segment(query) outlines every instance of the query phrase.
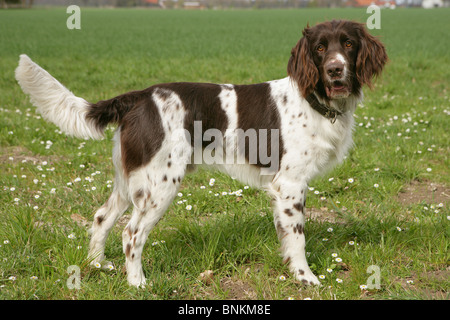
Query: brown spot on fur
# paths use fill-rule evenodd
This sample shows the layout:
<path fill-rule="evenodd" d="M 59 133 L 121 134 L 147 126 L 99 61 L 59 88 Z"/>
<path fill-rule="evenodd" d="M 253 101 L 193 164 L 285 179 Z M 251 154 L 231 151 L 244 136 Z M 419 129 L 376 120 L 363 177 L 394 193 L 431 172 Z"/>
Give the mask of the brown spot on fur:
<path fill-rule="evenodd" d="M 129 111 L 123 117 L 121 121 L 121 136 L 120 140 L 121 144 L 122 162 L 126 174 L 148 163 L 159 150 L 165 137 L 165 134 L 160 115 L 157 107 L 151 96 L 154 89 L 155 88 L 151 87 L 145 90 L 133 92 L 123 95 L 128 97 L 127 100 Z"/>
<path fill-rule="evenodd" d="M 294 233 L 299 232 L 297 233 L 302 234 L 304 229 L 303 224 L 299 223 L 293 228 Z"/>
<path fill-rule="evenodd" d="M 105 217 L 103 216 L 98 216 L 96 219 L 97 224 L 100 225 L 101 225 L 104 220 Z"/>
<path fill-rule="evenodd" d="M 126 257 L 127 257 L 129 258 L 131 250 L 131 244 L 128 243 L 126 247 L 125 253 Z"/>
<path fill-rule="evenodd" d="M 303 212 L 303 206 L 299 201 L 297 204 L 296 202 L 293 206 L 297 211 L 302 212 Z"/>
<path fill-rule="evenodd" d="M 278 237 L 281 238 L 285 236 L 285 231 L 283 227 L 282 226 L 280 221 L 278 221 L 276 225 L 276 229 Z"/>
<path fill-rule="evenodd" d="M 279 134 L 278 141 L 276 141 L 276 148 L 272 149 L 272 129 L 278 130 L 278 133 L 280 133 L 281 124 L 280 115 L 271 96 L 271 89 L 269 83 L 260 83 L 262 84 L 244 85 L 238 85 L 234 86 L 236 92 L 237 98 L 238 127 L 248 134 L 256 129 L 256 139 L 258 147 L 266 150 L 267 158 L 271 160 L 278 157 L 278 165 L 281 161 L 284 149 L 281 134 Z M 246 135 L 240 139 L 245 141 L 238 141 L 238 146 L 239 150 L 251 164 L 261 167 L 269 167 L 273 164 L 262 158 L 259 154 L 253 155 L 249 153 L 250 137 Z M 258 133 L 260 129 L 266 130 L 267 134 L 266 145 L 261 145 L 261 140 Z M 278 152 L 277 156 L 274 156 L 273 152 Z"/>
<path fill-rule="evenodd" d="M 141 189 L 140 189 L 136 191 L 134 195 L 135 200 L 136 199 L 140 199 L 139 198 L 143 197 L 144 193 L 145 192 Z"/>

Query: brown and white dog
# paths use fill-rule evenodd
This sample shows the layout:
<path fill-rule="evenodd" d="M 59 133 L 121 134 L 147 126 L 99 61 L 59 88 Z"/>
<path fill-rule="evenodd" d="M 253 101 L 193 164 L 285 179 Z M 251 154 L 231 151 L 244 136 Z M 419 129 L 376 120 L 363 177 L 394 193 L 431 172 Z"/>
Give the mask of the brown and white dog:
<path fill-rule="evenodd" d="M 188 168 L 200 164 L 221 170 L 246 183 L 266 190 L 273 198 L 274 223 L 280 240 L 284 260 L 290 263 L 290 269 L 298 280 L 306 284 L 320 284 L 317 278 L 310 270 L 305 255 L 305 199 L 309 180 L 343 160 L 352 143 L 353 114 L 362 96 L 362 85 L 371 85 L 372 77 L 380 74 L 387 60 L 384 46 L 366 31 L 364 25 L 349 21 L 332 21 L 305 28 L 302 37 L 292 50 L 287 69 L 289 77 L 259 84 L 243 85 L 196 83 L 171 83 L 155 85 L 143 90 L 130 92 L 105 101 L 90 103 L 76 96 L 25 55 L 21 55 L 16 77 L 24 92 L 30 95 L 31 101 L 46 119 L 56 124 L 65 133 L 81 138 L 101 139 L 105 127 L 111 123 L 117 124 L 113 160 L 116 170 L 114 189 L 109 199 L 96 213 L 93 222 L 89 256 L 96 263 L 106 264 L 104 253 L 105 241 L 113 225 L 132 203 L 133 209 L 131 218 L 123 233 L 123 245 L 129 284 L 142 287 L 146 282 L 141 264 L 142 249 L 149 234 L 173 200 Z"/>

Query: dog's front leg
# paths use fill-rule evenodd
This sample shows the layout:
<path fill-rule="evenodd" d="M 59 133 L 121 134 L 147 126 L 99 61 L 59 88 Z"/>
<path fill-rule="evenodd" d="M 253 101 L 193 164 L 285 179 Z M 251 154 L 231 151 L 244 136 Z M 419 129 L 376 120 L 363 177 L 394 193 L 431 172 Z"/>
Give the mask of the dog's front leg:
<path fill-rule="evenodd" d="M 278 185 L 273 185 L 271 192 L 274 199 L 273 207 L 274 215 L 274 222 L 278 237 L 281 242 L 281 249 L 284 263 L 289 263 L 290 269 L 297 279 L 303 283 L 309 285 L 319 285 L 320 283 L 316 276 L 312 272 L 309 267 L 306 259 L 305 244 L 305 203 L 307 186 L 306 183 L 302 185 L 294 184 L 290 182 L 281 183 L 278 178 Z"/>

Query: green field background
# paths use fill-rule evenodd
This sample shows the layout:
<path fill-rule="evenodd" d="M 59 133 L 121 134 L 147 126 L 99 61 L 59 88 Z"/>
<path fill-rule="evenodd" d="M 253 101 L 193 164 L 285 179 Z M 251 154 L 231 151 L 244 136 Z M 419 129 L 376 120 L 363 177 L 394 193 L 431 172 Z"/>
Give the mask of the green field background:
<path fill-rule="evenodd" d="M 221 174 L 200 171 L 184 180 L 179 196 L 150 236 L 144 252 L 144 271 L 151 285 L 141 290 L 127 287 L 124 271 L 120 228 L 115 229 L 108 241 L 107 255 L 117 268 L 109 272 L 89 268 L 86 259 L 89 238 L 86 231 L 96 209 L 105 202 L 110 192 L 114 174 L 111 162 L 112 128 L 104 141 L 86 141 L 68 138 L 38 116 L 15 81 L 14 73 L 20 54 L 24 53 L 47 70 L 77 95 L 93 102 L 162 82 L 183 81 L 247 84 L 285 77 L 290 51 L 299 39 L 303 28 L 330 19 L 351 19 L 364 23 L 369 16 L 364 9 L 242 10 L 196 11 L 124 9 L 94 9 L 81 7 L 81 30 L 68 30 L 66 8 L 0 11 L 0 299 L 385 299 L 448 299 L 449 224 L 448 195 L 450 87 L 450 10 L 395 9 L 381 11 L 381 30 L 371 30 L 386 46 L 390 61 L 372 91 L 365 89 L 365 103 L 356 110 L 355 147 L 344 162 L 331 172 L 313 181 L 307 200 L 308 212 L 313 212 L 306 226 L 308 260 L 314 273 L 324 276 L 321 288 L 305 288 L 292 277 L 280 257 L 268 198 L 262 193 Z M 361 290 L 370 275 L 366 270 L 371 264 L 381 267 L 381 289 Z M 66 285 L 69 265 L 81 266 L 81 290 L 70 290 Z M 213 282 L 201 280 L 200 275 L 205 269 L 214 271 Z M 410 199 L 403 196 L 409 192 L 416 195 Z M 216 180 L 211 187 L 208 183 L 212 177 Z"/>

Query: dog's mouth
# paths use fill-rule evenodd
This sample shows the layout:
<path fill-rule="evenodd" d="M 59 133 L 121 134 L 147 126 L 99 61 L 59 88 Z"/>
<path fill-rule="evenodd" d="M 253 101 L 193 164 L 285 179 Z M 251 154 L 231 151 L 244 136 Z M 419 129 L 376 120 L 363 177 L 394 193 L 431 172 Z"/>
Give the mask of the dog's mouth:
<path fill-rule="evenodd" d="M 350 87 L 341 81 L 337 80 L 330 83 L 325 87 L 328 98 L 333 99 L 347 98 L 350 94 Z"/>

